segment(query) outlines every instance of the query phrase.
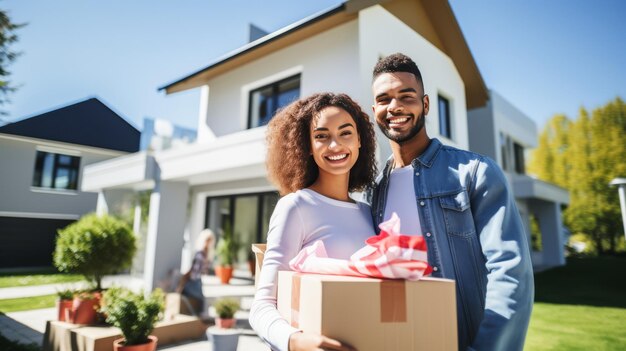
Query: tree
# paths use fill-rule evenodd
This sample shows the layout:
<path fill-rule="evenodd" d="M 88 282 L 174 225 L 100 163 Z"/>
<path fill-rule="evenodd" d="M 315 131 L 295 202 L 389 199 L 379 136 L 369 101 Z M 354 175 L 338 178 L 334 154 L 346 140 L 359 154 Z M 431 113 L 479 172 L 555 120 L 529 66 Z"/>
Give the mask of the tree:
<path fill-rule="evenodd" d="M 8 70 L 8 66 L 21 54 L 18 52 L 12 51 L 10 46 L 18 40 L 16 33 L 15 35 L 16 30 L 26 25 L 12 23 L 6 11 L 0 10 L 0 105 L 3 105 L 9 102 L 8 95 L 16 90 L 16 88 L 9 80 L 10 73 Z M 1 115 L 6 115 L 6 111 L 0 111 L 0 121 L 2 121 Z"/>
<path fill-rule="evenodd" d="M 123 221 L 108 215 L 98 216 L 94 214 L 89 214 L 84 216 L 79 220 L 58 231 L 54 256 L 54 264 L 62 272 L 80 273 L 95 286 L 96 291 L 102 290 L 102 279 L 105 275 L 117 273 L 129 267 L 136 251 L 136 239 L 132 230 L 128 224 Z"/>
<path fill-rule="evenodd" d="M 569 136 L 572 123 L 565 115 L 555 115 L 547 124 L 539 137 L 538 147 L 533 151 L 532 158 L 533 162 L 529 162 L 528 172 L 534 174 L 541 179 L 558 185 L 568 189 L 568 177 L 567 154 L 569 147 Z"/>
<path fill-rule="evenodd" d="M 626 176 L 626 104 L 619 97 L 601 107 L 596 109 L 590 114 L 584 109 L 580 109 L 578 119 L 571 121 L 562 115 L 555 116 L 547 124 L 540 136 L 538 147 L 532 154 L 528 170 L 543 180 L 552 182 L 567 189 L 570 194 L 570 205 L 564 212 L 565 221 L 572 231 L 585 234 L 594 244 L 597 253 L 615 253 L 623 234 L 617 191 L 607 186 L 611 179 Z"/>

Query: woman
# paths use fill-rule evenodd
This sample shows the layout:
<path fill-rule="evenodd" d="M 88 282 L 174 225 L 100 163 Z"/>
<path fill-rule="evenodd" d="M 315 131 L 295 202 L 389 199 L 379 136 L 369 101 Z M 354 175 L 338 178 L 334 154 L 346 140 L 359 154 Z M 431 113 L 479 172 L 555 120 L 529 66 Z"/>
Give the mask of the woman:
<path fill-rule="evenodd" d="M 267 166 L 270 179 L 284 196 L 278 202 L 270 220 L 266 251 L 257 292 L 250 312 L 250 323 L 257 333 L 276 350 L 287 350 L 291 351 L 328 349 L 347 350 L 351 348 L 327 337 L 303 332 L 290 326 L 288 322 L 280 316 L 276 308 L 277 273 L 281 270 L 289 270 L 289 262 L 303 248 L 313 244 L 317 240 L 323 241 L 330 258 L 346 259 L 364 245 L 365 240 L 374 233 L 368 205 L 351 200 L 349 192 L 362 190 L 373 181 L 376 173 L 375 150 L 375 133 L 369 118 L 351 98 L 344 94 L 321 93 L 296 101 L 279 112 L 269 123 L 267 137 L 268 147 Z"/>
<path fill-rule="evenodd" d="M 208 310 L 206 306 L 206 300 L 202 290 L 202 282 L 201 278 L 202 274 L 208 274 L 212 258 L 212 249 L 215 236 L 211 229 L 205 229 L 200 232 L 196 241 L 196 249 L 190 270 L 182 276 L 177 288 L 177 292 L 190 298 L 197 302 L 198 308 L 196 312 L 202 319 L 208 316 Z"/>

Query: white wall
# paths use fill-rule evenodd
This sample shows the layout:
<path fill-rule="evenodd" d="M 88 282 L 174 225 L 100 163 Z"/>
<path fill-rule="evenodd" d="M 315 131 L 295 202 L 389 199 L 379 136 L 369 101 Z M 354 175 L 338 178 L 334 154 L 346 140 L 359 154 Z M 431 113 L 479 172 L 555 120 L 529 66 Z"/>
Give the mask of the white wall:
<path fill-rule="evenodd" d="M 358 95 L 360 99 L 365 99 L 361 103 L 371 107 L 373 100 L 371 92 L 371 73 L 374 66 L 379 57 L 398 52 L 406 54 L 416 62 L 422 74 L 425 92 L 430 98 L 430 111 L 426 118 L 426 127 L 430 137 L 439 137 L 444 143 L 464 149 L 469 149 L 467 122 L 467 116 L 464 83 L 450 58 L 445 54 L 397 18 L 380 6 L 376 5 L 365 9 L 359 12 L 359 43 L 360 71 L 361 75 L 360 84 L 365 89 Z M 450 102 L 452 125 L 452 140 L 439 136 L 438 109 L 438 94 L 448 98 Z M 383 136 L 381 140 L 381 154 L 384 160 L 390 152 L 386 140 Z"/>
<path fill-rule="evenodd" d="M 486 106 L 468 111 L 468 130 L 470 150 L 487 156 L 491 158 L 501 165 L 499 142 L 499 137 L 495 128 L 495 124 L 491 102 L 490 100 Z"/>
<path fill-rule="evenodd" d="M 494 91 L 490 91 L 491 104 L 493 107 L 494 118 L 497 132 L 501 131 L 526 148 L 532 148 L 536 147 L 538 138 L 537 127 L 533 120 L 509 102 L 503 97 Z"/>
<path fill-rule="evenodd" d="M 45 151 L 80 156 L 80 162 L 79 185 L 82 179 L 83 168 L 89 164 L 102 161 L 124 153 L 118 152 L 113 152 L 61 143 L 44 142 L 29 138 L 19 138 L 7 135 L 0 134 L 0 216 L 21 216 L 30 217 L 30 214 L 38 214 L 43 217 L 54 218 L 77 218 L 81 215 L 96 210 L 97 194 L 78 191 L 59 191 L 31 188 L 32 184 L 37 146 Z"/>
<path fill-rule="evenodd" d="M 356 38 L 358 34 L 357 20 L 354 20 L 266 56 L 212 79 L 208 83 L 209 89 L 203 88 L 203 93 L 209 92 L 207 111 L 209 128 L 217 137 L 247 129 L 248 107 L 248 92 L 250 88 L 259 87 L 300 72 L 301 76 L 301 97 L 314 93 L 326 91 L 341 92 L 353 95 L 359 88 L 355 81 L 358 77 L 358 50 Z M 212 140 L 211 132 L 199 133 L 199 142 Z"/>

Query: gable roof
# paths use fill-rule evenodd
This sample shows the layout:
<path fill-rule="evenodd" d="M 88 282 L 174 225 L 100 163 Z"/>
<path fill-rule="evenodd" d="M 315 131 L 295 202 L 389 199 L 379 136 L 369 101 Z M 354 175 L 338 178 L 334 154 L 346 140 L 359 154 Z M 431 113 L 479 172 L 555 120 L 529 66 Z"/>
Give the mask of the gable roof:
<path fill-rule="evenodd" d="M 489 98 L 488 90 L 450 6 L 447 0 L 350 0 L 310 16 L 243 46 L 219 58 L 204 68 L 159 88 L 169 94 L 203 86 L 209 79 L 324 31 L 357 18 L 359 10 L 378 4 L 380 5 L 425 38 L 451 58 L 465 84 L 466 90 L 466 103 L 468 109 L 485 106 Z"/>
<path fill-rule="evenodd" d="M 0 133 L 22 136 L 81 145 L 128 152 L 135 152 L 139 150 L 140 132 L 102 102 L 96 98 L 89 99 L 51 111 L 15 122 L 0 127 Z"/>

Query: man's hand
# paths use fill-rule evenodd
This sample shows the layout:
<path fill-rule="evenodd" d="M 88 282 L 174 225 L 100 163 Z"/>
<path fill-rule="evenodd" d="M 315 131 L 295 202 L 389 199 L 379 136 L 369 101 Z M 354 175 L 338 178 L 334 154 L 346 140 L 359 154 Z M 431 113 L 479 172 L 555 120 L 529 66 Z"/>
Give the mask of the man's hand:
<path fill-rule="evenodd" d="M 291 334 L 289 341 L 289 351 L 322 351 L 327 350 L 350 351 L 357 351 L 355 348 L 345 343 L 321 335 L 310 333 L 298 332 Z"/>

